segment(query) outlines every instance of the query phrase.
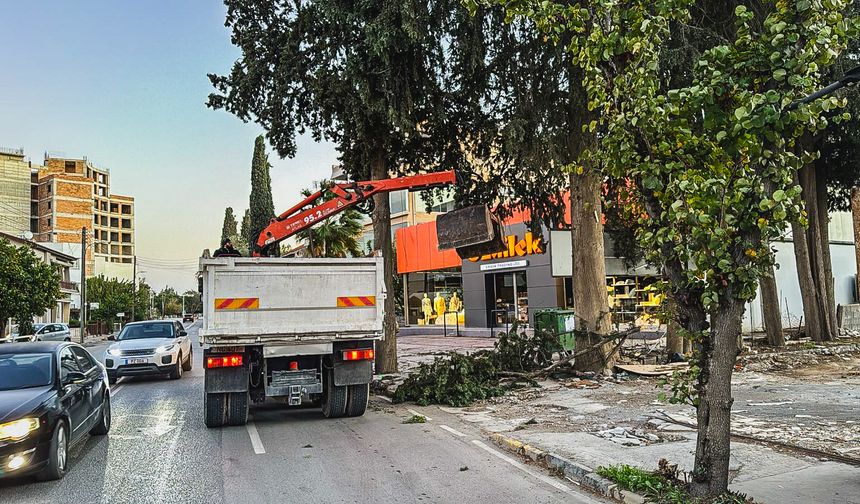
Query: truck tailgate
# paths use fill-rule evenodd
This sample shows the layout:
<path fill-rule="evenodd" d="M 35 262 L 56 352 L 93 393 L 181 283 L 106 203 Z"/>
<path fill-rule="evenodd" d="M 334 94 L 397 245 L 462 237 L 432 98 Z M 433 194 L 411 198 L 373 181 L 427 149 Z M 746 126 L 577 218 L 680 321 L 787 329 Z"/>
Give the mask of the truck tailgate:
<path fill-rule="evenodd" d="M 205 342 L 231 344 L 273 341 L 314 341 L 345 338 L 379 338 L 382 331 L 384 289 L 382 257 L 340 259 L 318 258 L 213 258 L 199 260 L 203 284 L 203 324 L 199 333 Z"/>

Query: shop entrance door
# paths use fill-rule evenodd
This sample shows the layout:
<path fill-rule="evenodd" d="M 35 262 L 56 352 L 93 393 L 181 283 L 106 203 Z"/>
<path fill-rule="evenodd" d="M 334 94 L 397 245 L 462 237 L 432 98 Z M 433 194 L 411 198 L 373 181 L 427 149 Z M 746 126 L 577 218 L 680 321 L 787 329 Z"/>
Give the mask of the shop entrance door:
<path fill-rule="evenodd" d="M 522 324 L 528 324 L 528 293 L 526 275 L 525 271 L 494 273 L 494 284 L 495 300 L 490 317 L 496 327 L 503 326 L 518 321 Z"/>

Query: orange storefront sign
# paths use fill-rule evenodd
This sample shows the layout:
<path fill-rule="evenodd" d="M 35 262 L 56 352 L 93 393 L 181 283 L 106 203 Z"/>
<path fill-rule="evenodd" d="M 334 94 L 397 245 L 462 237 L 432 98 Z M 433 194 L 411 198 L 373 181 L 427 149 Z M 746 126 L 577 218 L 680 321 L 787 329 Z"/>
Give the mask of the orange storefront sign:
<path fill-rule="evenodd" d="M 505 237 L 505 241 L 507 245 L 506 250 L 496 253 L 468 259 L 472 262 L 482 261 L 502 258 L 519 257 L 535 254 L 544 254 L 543 246 L 541 238 L 535 238 L 531 231 L 525 233 L 525 237 L 518 241 L 516 235 L 510 235 Z"/>

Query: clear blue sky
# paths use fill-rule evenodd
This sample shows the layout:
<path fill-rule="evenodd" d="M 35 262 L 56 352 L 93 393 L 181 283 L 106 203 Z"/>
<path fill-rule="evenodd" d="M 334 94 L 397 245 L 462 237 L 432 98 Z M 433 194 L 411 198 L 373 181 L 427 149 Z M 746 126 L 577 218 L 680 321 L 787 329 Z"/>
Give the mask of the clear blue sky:
<path fill-rule="evenodd" d="M 204 107 L 211 88 L 206 73 L 226 73 L 240 52 L 230 44 L 229 31 L 224 26 L 225 6 L 216 0 L 54 1 L 0 0 L 0 146 L 23 148 L 33 162 L 41 162 L 45 151 L 87 158 L 112 171 L 112 192 L 136 197 L 137 253 L 144 258 L 193 263 L 204 248 L 217 248 L 224 208 L 232 205 L 240 217 L 248 203 L 250 165 L 254 138 L 263 131 L 258 125 L 246 124 L 229 114 Z M 328 175 L 338 156 L 333 146 L 302 138 L 296 158 L 283 160 L 270 152 L 275 212 L 282 211 L 298 200 L 300 189 Z M 159 288 L 168 284 L 180 289 L 194 288 L 193 265 L 184 270 L 146 268 L 147 281 Z"/>

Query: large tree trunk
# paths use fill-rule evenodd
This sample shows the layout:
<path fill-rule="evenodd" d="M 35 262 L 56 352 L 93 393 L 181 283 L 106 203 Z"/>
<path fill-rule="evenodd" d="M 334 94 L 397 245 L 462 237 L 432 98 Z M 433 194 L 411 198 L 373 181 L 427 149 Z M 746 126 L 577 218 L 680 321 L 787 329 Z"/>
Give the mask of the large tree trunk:
<path fill-rule="evenodd" d="M 674 316 L 667 322 L 666 345 L 666 352 L 670 359 L 673 354 L 684 354 L 684 339 L 680 333 L 680 325 L 675 321 Z"/>
<path fill-rule="evenodd" d="M 712 327 L 702 344 L 700 363 L 701 369 L 699 380 L 699 403 L 697 407 L 697 441 L 691 490 L 694 495 L 706 497 L 713 497 L 727 492 L 730 454 L 730 414 L 733 401 L 731 391 L 731 376 L 738 352 L 736 342 L 741 331 L 744 302 L 736 299 L 730 293 L 722 298 L 718 309 L 712 316 Z"/>
<path fill-rule="evenodd" d="M 386 293 L 383 306 L 383 329 L 384 339 L 377 344 L 376 367 L 376 373 L 395 373 L 397 369 L 397 356 L 395 312 L 394 271 L 390 218 L 390 205 L 388 193 L 382 193 L 374 196 L 375 207 L 372 213 L 372 219 L 375 249 L 383 253 L 384 263 L 384 285 Z M 384 151 L 377 150 L 371 161 L 371 179 L 380 180 L 390 178 L 385 163 Z"/>
<path fill-rule="evenodd" d="M 815 289 L 813 278 L 806 232 L 802 225 L 798 222 L 791 223 L 797 273 L 800 293 L 803 305 L 804 329 L 806 336 L 811 337 L 816 341 L 821 341 L 821 322 L 818 299 Z"/>
<path fill-rule="evenodd" d="M 855 248 L 856 270 L 858 274 L 856 276 L 856 292 L 858 296 L 858 300 L 860 300 L 860 188 L 854 188 L 851 197 L 851 206 L 854 236 Z"/>
<path fill-rule="evenodd" d="M 809 259 L 817 302 L 817 310 L 819 314 L 820 330 L 818 337 L 812 336 L 817 341 L 831 341 L 834 336 L 831 330 L 834 326 L 835 312 L 835 305 L 831 311 L 827 290 L 827 274 L 824 259 L 823 245 L 819 222 L 819 212 L 815 174 L 811 165 L 806 165 L 800 171 L 800 180 L 809 223 L 807 230 L 807 240 L 809 251 Z"/>
<path fill-rule="evenodd" d="M 823 170 L 816 170 L 815 174 L 816 178 L 817 204 L 818 205 L 817 220 L 821 242 L 823 273 L 827 298 L 827 308 L 829 312 L 830 326 L 830 332 L 833 340 L 838 334 L 838 324 L 836 314 L 836 306 L 832 267 L 832 263 L 830 250 L 829 227 L 829 209 L 827 191 L 826 178 Z"/>
<path fill-rule="evenodd" d="M 601 336 L 611 332 L 611 319 L 607 300 L 601 194 L 602 178 L 595 172 L 588 170 L 581 175 L 570 174 L 571 196 L 572 243 L 572 258 L 575 274 L 573 282 L 574 307 L 580 324 L 579 328 L 588 334 L 580 337 L 577 346 L 582 347 L 597 345 Z M 614 345 L 611 341 L 576 359 L 574 366 L 576 370 L 599 372 L 610 369 L 614 362 L 614 355 L 609 355 Z"/>
<path fill-rule="evenodd" d="M 760 279 L 760 288 L 762 296 L 762 306 L 764 323 L 767 336 L 768 344 L 775 347 L 780 347 L 785 346 L 785 342 L 783 331 L 779 298 L 777 285 L 774 274 L 774 269 L 771 265 L 768 272 Z"/>

